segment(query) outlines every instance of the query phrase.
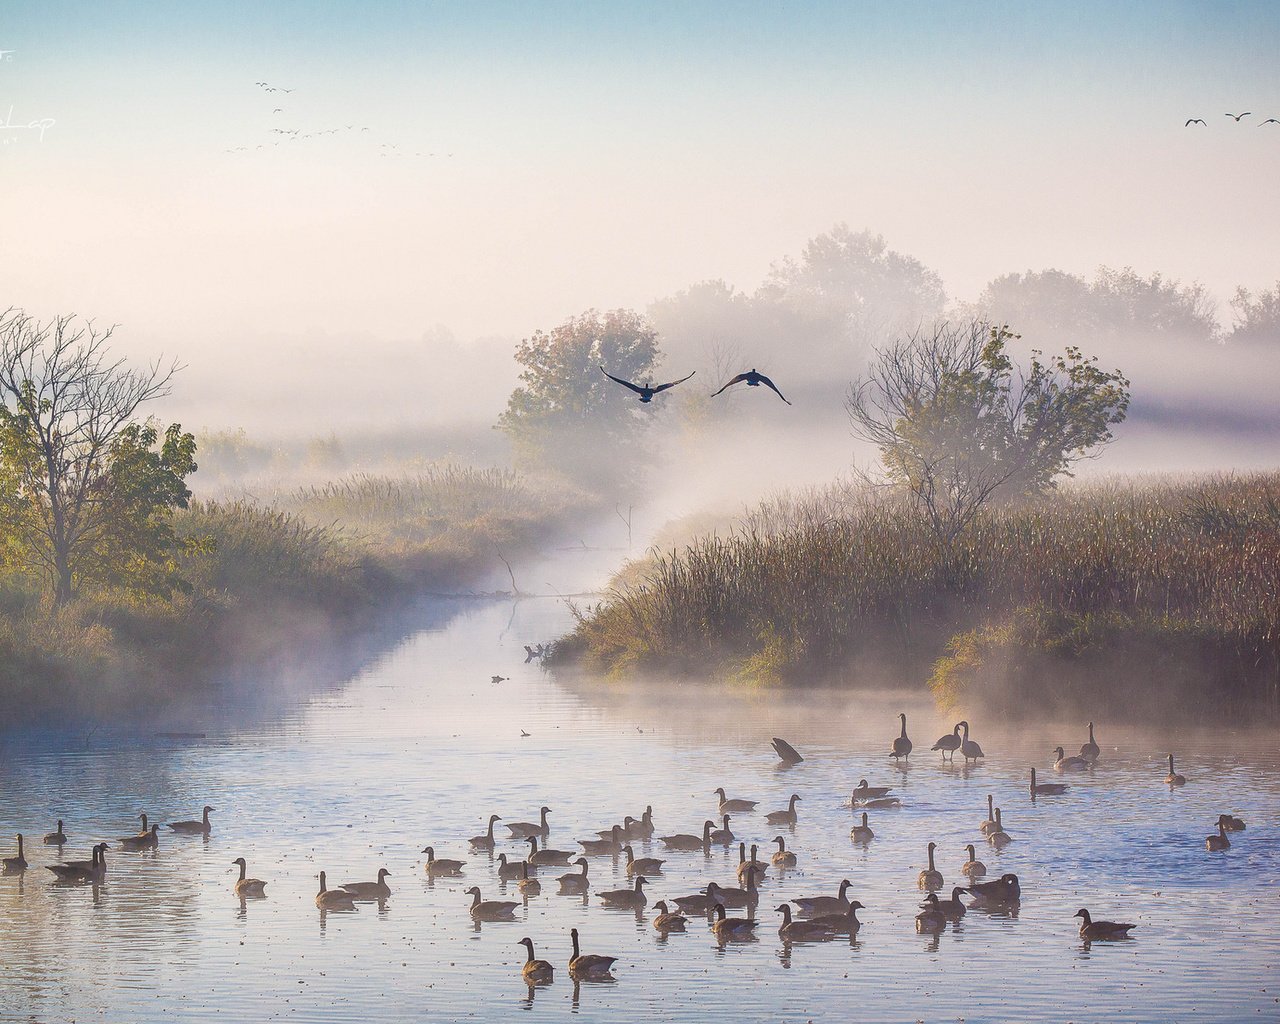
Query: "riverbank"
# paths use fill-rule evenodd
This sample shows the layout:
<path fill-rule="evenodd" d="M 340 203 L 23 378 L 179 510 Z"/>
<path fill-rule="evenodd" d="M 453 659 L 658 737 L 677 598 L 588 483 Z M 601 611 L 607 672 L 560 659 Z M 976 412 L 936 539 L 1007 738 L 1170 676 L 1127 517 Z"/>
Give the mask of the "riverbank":
<path fill-rule="evenodd" d="M 751 685 L 806 684 L 928 689 L 947 712 L 979 707 L 1016 718 L 1056 713 L 1143 715 L 1164 721 L 1280 713 L 1280 473 L 1234 477 L 1163 480 L 1114 480 L 1068 487 L 1037 502 L 991 510 L 944 554 L 906 503 L 871 491 L 842 488 L 769 502 L 719 535 L 704 536 L 623 571 L 608 602 L 580 616 L 576 629 L 559 645 L 558 658 L 616 678 L 642 672 L 683 679 L 704 676 Z"/>
<path fill-rule="evenodd" d="M 513 472 L 443 465 L 406 478 L 356 477 L 279 496 L 270 503 L 201 501 L 175 515 L 175 529 L 183 544 L 175 566 L 185 585 L 165 600 L 112 590 L 84 593 L 68 606 L 55 610 L 30 582 L 18 576 L 0 576 L 0 695 L 9 725 L 46 720 L 89 722 L 163 715 L 166 709 L 233 681 L 268 687 L 340 657 L 344 648 L 426 593 L 465 593 L 506 576 L 504 561 L 535 549 L 565 531 L 593 508 L 590 496 L 565 488 L 535 487 Z"/>

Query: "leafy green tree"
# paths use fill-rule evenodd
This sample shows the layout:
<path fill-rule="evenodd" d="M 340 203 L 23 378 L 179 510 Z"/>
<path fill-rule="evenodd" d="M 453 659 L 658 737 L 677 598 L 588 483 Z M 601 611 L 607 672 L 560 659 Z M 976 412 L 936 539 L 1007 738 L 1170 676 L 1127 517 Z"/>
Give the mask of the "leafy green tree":
<path fill-rule="evenodd" d="M 660 354 L 655 331 L 642 316 L 622 309 L 602 313 L 592 309 L 547 332 L 539 331 L 521 342 L 515 357 L 522 368 L 519 383 L 497 425 L 513 439 L 519 461 L 526 466 L 550 465 L 586 482 L 611 484 L 631 474 L 647 457 L 642 436 L 653 406 L 644 406 L 600 372 L 600 365 L 614 375 L 639 383 L 651 382 Z"/>
<path fill-rule="evenodd" d="M 186 507 L 190 494 L 183 480 L 196 470 L 194 437 L 174 424 L 161 435 L 157 425 L 135 421 L 140 405 L 167 393 L 177 366 L 136 371 L 109 357 L 106 346 L 112 333 L 64 316 L 42 324 L 14 309 L 0 315 L 0 520 L 5 526 L 4 555 L 19 568 L 47 581 L 57 605 L 66 604 L 84 584 L 119 585 L 166 595 L 178 581 L 172 560 L 176 542 L 170 521 L 173 508 Z"/>
<path fill-rule="evenodd" d="M 1105 372 L 1075 347 L 1047 360 L 1034 351 L 1027 370 L 1016 369 L 1005 348 L 1013 333 L 977 320 L 961 328 L 941 323 L 930 333 L 919 332 L 878 351 L 866 375 L 852 385 L 846 404 L 855 434 L 877 445 L 889 479 L 905 488 L 923 512 L 940 543 L 947 548 L 991 499 L 1036 494 L 1052 487 L 1056 478 L 1112 440 L 1111 427 L 1124 419 L 1129 403 L 1129 382 L 1119 371 Z"/>

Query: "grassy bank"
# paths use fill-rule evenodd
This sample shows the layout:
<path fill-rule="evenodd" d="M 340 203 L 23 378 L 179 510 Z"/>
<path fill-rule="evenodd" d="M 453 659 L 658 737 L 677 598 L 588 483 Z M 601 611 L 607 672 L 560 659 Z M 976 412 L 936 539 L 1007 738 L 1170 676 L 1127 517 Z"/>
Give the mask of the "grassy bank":
<path fill-rule="evenodd" d="M 641 670 L 680 675 L 710 671 L 719 677 L 757 683 L 818 681 L 868 685 L 929 686 L 944 707 L 990 706 L 1015 715 L 1084 709 L 1174 717 L 1205 714 L 1229 716 L 1247 708 L 1280 711 L 1280 474 L 1187 481 L 1119 481 L 1072 487 L 1032 504 L 991 510 L 945 555 L 914 512 L 898 499 L 846 488 L 779 500 L 761 507 L 725 536 L 709 536 L 632 568 L 606 604 L 584 615 L 560 652 L 613 675 Z"/>
<path fill-rule="evenodd" d="M 163 600 L 107 588 L 84 593 L 63 609 L 54 609 L 33 581 L 18 575 L 0 576 L 0 694 L 10 722 L 52 717 L 87 720 L 157 711 L 234 677 L 260 674 L 265 682 L 304 652 L 329 651 L 422 593 L 467 590 L 503 567 L 498 552 L 508 557 L 533 548 L 582 514 L 589 504 L 584 495 L 533 487 L 514 473 L 443 465 L 409 478 L 358 477 L 282 495 L 270 504 L 202 501 L 176 514 L 176 532 L 186 543 L 178 567 L 188 587 Z"/>

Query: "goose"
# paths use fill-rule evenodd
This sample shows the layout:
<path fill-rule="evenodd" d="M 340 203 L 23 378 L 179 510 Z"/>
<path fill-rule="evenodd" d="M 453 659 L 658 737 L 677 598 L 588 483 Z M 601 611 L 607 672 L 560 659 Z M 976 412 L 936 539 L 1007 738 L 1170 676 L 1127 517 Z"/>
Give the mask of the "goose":
<path fill-rule="evenodd" d="M 141 822 L 139 831 L 127 837 L 120 837 L 120 841 L 123 845 L 126 839 L 133 839 L 146 838 L 150 836 L 151 832 L 148 822 L 148 817 L 146 813 L 142 811 L 138 816 Z"/>
<path fill-rule="evenodd" d="M 908 757 L 912 749 L 912 744 L 907 735 L 906 714 L 900 712 L 901 726 L 901 735 L 893 740 L 891 754 L 896 761 Z"/>
<path fill-rule="evenodd" d="M 868 814 L 864 811 L 862 814 L 862 819 L 860 824 L 856 824 L 851 828 L 850 835 L 852 840 L 859 843 L 866 844 L 874 839 L 874 832 L 868 824 Z"/>
<path fill-rule="evenodd" d="M 921 904 L 921 908 L 931 906 L 939 910 L 950 919 L 956 919 L 965 915 L 967 908 L 960 898 L 960 894 L 969 891 L 963 887 L 953 887 L 952 897 L 947 900 L 938 899 L 934 893 L 929 895 L 933 897 L 932 902 Z"/>
<path fill-rule="evenodd" d="M 720 887 L 714 882 L 710 882 L 704 891 L 683 897 L 677 897 L 673 901 L 680 910 L 686 913 L 710 913 L 719 901 Z"/>
<path fill-rule="evenodd" d="M 541 885 L 538 879 L 529 876 L 527 862 L 520 862 L 521 874 L 520 878 L 518 882 L 518 887 L 521 893 L 526 896 L 535 896 L 541 894 Z"/>
<path fill-rule="evenodd" d="M 148 831 L 135 836 L 123 837 L 119 839 L 120 846 L 127 850 L 158 849 L 158 833 L 159 825 L 152 824 Z"/>
<path fill-rule="evenodd" d="M 749 861 L 746 857 L 745 843 L 740 843 L 740 860 L 737 869 L 737 877 L 740 884 L 745 886 L 747 882 L 747 873 L 753 869 L 762 879 L 767 872 L 769 865 L 757 859 L 758 847 L 754 844 L 751 848 L 751 857 Z"/>
<path fill-rule="evenodd" d="M 526 982 L 531 985 L 547 983 L 553 981 L 554 971 L 553 965 L 548 961 L 536 959 L 532 940 L 526 936 L 517 943 L 526 946 L 528 957 L 522 968 L 522 974 Z"/>
<path fill-rule="evenodd" d="M 847 914 L 840 914 L 824 915 L 812 918 L 812 922 L 824 924 L 834 932 L 854 936 L 860 928 L 861 924 L 856 915 L 857 910 L 865 908 L 859 901 L 854 900 L 850 902 Z"/>
<path fill-rule="evenodd" d="M 530 822 L 507 823 L 505 827 L 510 831 L 510 838 L 517 839 L 524 839 L 530 836 L 546 836 L 549 832 L 549 825 L 546 817 L 550 812 L 550 807 L 542 806 L 540 810 L 540 823 Z"/>
<path fill-rule="evenodd" d="M 866 802 L 867 800 L 886 797 L 891 793 L 892 787 L 870 787 L 867 779 L 863 778 L 853 790 L 851 797 L 851 804 L 855 805 Z"/>
<path fill-rule="evenodd" d="M 487 851 L 492 852 L 494 849 L 494 827 L 495 823 L 501 820 L 500 815 L 492 814 L 489 819 L 488 828 L 487 833 L 473 837 L 468 841 L 472 848 L 478 851 Z"/>
<path fill-rule="evenodd" d="M 1174 756 L 1171 752 L 1168 756 L 1169 771 L 1165 779 L 1165 783 L 1174 787 L 1180 787 L 1186 784 L 1186 777 L 1175 772 L 1174 767 Z"/>
<path fill-rule="evenodd" d="M 741 799 L 727 799 L 725 788 L 721 787 L 712 792 L 719 797 L 719 813 L 723 815 L 728 812 L 752 812 L 757 805 L 758 801 Z"/>
<path fill-rule="evenodd" d="M 794 853 L 786 850 L 785 842 L 782 836 L 777 836 L 774 840 L 779 846 L 779 850 L 772 854 L 771 859 L 772 864 L 780 868 L 787 868 L 796 866 L 797 862 L 797 858 Z"/>
<path fill-rule="evenodd" d="M 515 911 L 521 905 L 517 902 L 503 901 L 483 901 L 480 888 L 473 886 L 464 892 L 473 897 L 469 912 L 473 920 L 480 921 L 496 921 L 513 920 Z"/>
<path fill-rule="evenodd" d="M 351 894 L 354 899 L 365 900 L 385 900 L 391 895 L 391 888 L 385 883 L 385 878 L 390 876 L 390 872 L 384 867 L 379 869 L 376 881 L 371 882 L 367 881 L 341 884 L 340 888 Z"/>
<path fill-rule="evenodd" d="M 789 805 L 788 809 L 771 812 L 766 815 L 766 823 L 773 825 L 796 825 L 798 818 L 795 807 L 796 803 L 801 800 L 800 796 L 793 793 L 789 799 Z"/>
<path fill-rule="evenodd" d="M 579 840 L 579 845 L 583 846 L 583 852 L 588 855 L 603 855 L 616 854 L 622 850 L 622 828 L 618 825 L 614 825 L 611 830 L 611 838 L 590 840 Z"/>
<path fill-rule="evenodd" d="M 575 855 L 574 851 L 547 849 L 539 850 L 537 837 L 528 837 L 526 841 L 531 845 L 531 852 L 526 859 L 531 866 L 551 865 L 560 866 L 568 866 Z"/>
<path fill-rule="evenodd" d="M 571 976 L 577 980 L 603 979 L 611 976 L 611 968 L 618 958 L 593 954 L 581 954 L 579 947 L 579 934 L 577 928 L 571 928 L 572 951 L 568 964 Z"/>
<path fill-rule="evenodd" d="M 45 845 L 66 845 L 67 838 L 63 830 L 63 822 L 60 818 L 57 822 L 57 827 L 55 831 L 45 835 L 42 840 Z"/>
<path fill-rule="evenodd" d="M 968 888 L 969 893 L 974 897 L 975 905 L 984 905 L 1005 906 L 1020 902 L 1020 885 L 1016 874 L 1007 873 L 992 882 L 972 883 Z"/>
<path fill-rule="evenodd" d="M 945 930 L 948 918 L 939 907 L 939 903 L 936 893 L 929 893 L 922 911 L 915 916 L 915 927 L 917 932 L 940 932 Z"/>
<path fill-rule="evenodd" d="M 183 834 L 201 834 L 207 836 L 211 834 L 211 826 L 209 820 L 209 814 L 217 809 L 206 804 L 202 811 L 202 820 L 198 821 L 190 820 L 171 823 L 167 826 L 175 832 Z"/>
<path fill-rule="evenodd" d="M 0 866 L 5 874 L 24 872 L 29 865 L 24 856 L 24 838 L 22 834 L 16 834 L 17 846 L 17 856 L 0 859 Z"/>
<path fill-rule="evenodd" d="M 100 881 L 105 875 L 105 852 L 108 847 L 108 843 L 98 843 L 92 849 L 92 855 L 89 861 L 79 860 L 57 865 L 48 865 L 47 868 L 62 882 Z"/>
<path fill-rule="evenodd" d="M 1002 849 L 1013 841 L 1011 836 L 1003 830 L 1001 813 L 1001 809 L 995 808 L 996 822 L 996 829 L 987 835 L 988 842 L 998 850 Z"/>
<path fill-rule="evenodd" d="M 1030 787 L 1030 793 L 1033 799 L 1038 796 L 1048 796 L 1064 794 L 1069 788 L 1066 784 L 1058 783 L 1036 783 L 1036 770 L 1033 766 L 1030 771 L 1031 776 Z"/>
<path fill-rule="evenodd" d="M 963 737 L 960 748 L 961 752 L 966 764 L 971 761 L 975 761 L 979 759 L 983 759 L 985 756 L 980 746 L 969 738 L 969 731 L 970 727 L 968 721 L 963 721 L 959 723 L 963 729 Z"/>
<path fill-rule="evenodd" d="M 716 886 L 715 895 L 717 900 L 726 907 L 734 908 L 745 907 L 754 907 L 758 900 L 759 894 L 755 879 L 760 870 L 748 864 L 746 888 L 725 888 Z"/>
<path fill-rule="evenodd" d="M 626 815 L 623 820 L 622 829 L 622 834 L 625 839 L 642 838 L 635 830 L 635 826 L 641 823 L 637 819 L 630 815 Z"/>
<path fill-rule="evenodd" d="M 648 382 L 644 386 L 637 385 L 626 380 L 609 374 L 601 365 L 600 370 L 610 379 L 636 393 L 639 397 L 639 403 L 649 403 L 656 394 L 660 393 L 688 380 L 696 371 L 681 379 L 655 386 Z"/>
<path fill-rule="evenodd" d="M 723 825 L 721 829 L 713 829 L 710 833 L 710 838 L 712 842 L 723 846 L 729 846 L 736 838 L 730 828 L 730 814 L 724 814 L 722 819 Z"/>
<path fill-rule="evenodd" d="M 687 834 L 678 834 L 670 836 L 659 837 L 666 847 L 671 850 L 688 851 L 702 850 L 709 853 L 711 842 L 711 832 L 715 825 L 712 821 L 708 820 L 704 822 L 703 834 L 701 838 Z"/>
<path fill-rule="evenodd" d="M 847 913 L 850 902 L 846 893 L 852 884 L 850 880 L 845 879 L 840 883 L 838 896 L 821 896 L 805 898 L 794 898 L 788 901 L 796 905 L 799 916 L 810 917 L 826 915 L 835 913 L 840 914 Z"/>
<path fill-rule="evenodd" d="M 578 894 L 585 893 L 589 890 L 588 873 L 588 862 L 584 857 L 580 857 L 573 863 L 581 867 L 581 871 L 569 873 L 559 876 L 558 881 L 561 893 Z"/>
<path fill-rule="evenodd" d="M 996 820 L 993 808 L 993 795 L 989 793 L 987 797 L 988 811 L 988 819 L 981 824 L 980 830 L 984 836 L 988 836 L 993 832 L 999 830 L 999 822 Z"/>
<path fill-rule="evenodd" d="M 902 806 L 900 799 L 896 797 L 885 797 L 859 801 L 857 808 L 876 809 L 885 809 L 898 808 Z"/>
<path fill-rule="evenodd" d="M 961 747 L 961 741 L 959 733 L 961 727 L 958 722 L 954 727 L 952 732 L 939 738 L 932 747 L 932 751 L 941 751 L 943 760 L 948 760 L 948 752 L 953 760 L 955 751 Z"/>
<path fill-rule="evenodd" d="M 771 745 L 784 764 L 791 765 L 795 765 L 803 762 L 804 758 L 799 754 L 793 746 L 783 739 L 775 736 L 771 741 Z"/>
<path fill-rule="evenodd" d="M 1226 827 L 1223 821 L 1219 819 L 1218 826 L 1218 835 L 1209 835 L 1206 839 L 1206 848 L 1210 851 L 1222 851 L 1230 848 L 1230 842 L 1226 834 Z"/>
<path fill-rule="evenodd" d="M 647 903 L 643 888 L 647 883 L 647 879 L 642 875 L 635 877 L 634 888 L 605 891 L 597 893 L 602 902 L 611 906 L 632 909 L 642 909 Z"/>
<path fill-rule="evenodd" d="M 315 897 L 315 905 L 322 910 L 354 910 L 354 898 L 352 894 L 343 889 L 326 889 L 326 872 L 322 871 L 319 874 L 319 891 Z"/>
<path fill-rule="evenodd" d="M 684 932 L 686 927 L 687 918 L 681 914 L 669 911 L 667 901 L 657 901 L 654 906 L 659 912 L 653 920 L 652 924 L 655 929 L 662 932 L 677 931 Z"/>
<path fill-rule="evenodd" d="M 1094 736 L 1094 722 L 1089 722 L 1088 726 L 1089 740 L 1080 746 L 1080 756 L 1087 762 L 1091 764 L 1097 761 L 1100 756 L 1100 748 L 1096 742 Z"/>
<path fill-rule="evenodd" d="M 830 939 L 837 933 L 823 922 L 813 920 L 805 921 L 792 921 L 790 905 L 784 903 L 774 909 L 783 914 L 783 922 L 778 931 L 779 936 L 785 941 L 801 941 Z"/>
<path fill-rule="evenodd" d="M 976 854 L 974 845 L 970 844 L 965 847 L 968 855 L 968 859 L 961 867 L 961 873 L 971 880 L 984 877 L 986 873 L 986 865 L 976 859 Z"/>
<path fill-rule="evenodd" d="M 461 874 L 465 862 L 454 860 L 436 858 L 434 848 L 429 846 L 421 851 L 427 854 L 425 866 L 426 873 L 431 877 L 440 876 L 455 876 Z"/>
<path fill-rule="evenodd" d="M 245 858 L 239 857 L 231 862 L 239 867 L 239 878 L 234 884 L 233 889 L 236 894 L 243 897 L 265 897 L 265 882 L 259 879 L 246 877 L 247 873 L 247 866 Z"/>
<path fill-rule="evenodd" d="M 1061 772 L 1072 771 L 1083 771 L 1089 767 L 1089 763 L 1085 758 L 1076 756 L 1066 757 L 1063 747 L 1059 746 L 1055 749 L 1056 759 L 1053 766 L 1055 771 Z"/>
<path fill-rule="evenodd" d="M 1135 924 L 1104 921 L 1093 921 L 1088 910 L 1081 907 L 1073 916 L 1081 918 L 1079 933 L 1082 939 L 1088 940 L 1109 940 L 1129 938 L 1128 932 L 1137 926 Z"/>
<path fill-rule="evenodd" d="M 509 861 L 505 853 L 498 854 L 498 862 L 497 873 L 498 878 L 507 880 L 521 877 L 521 870 L 523 866 L 527 866 L 527 862 L 522 860 L 514 861 Z"/>
<path fill-rule="evenodd" d="M 1219 823 L 1223 825 L 1228 832 L 1237 832 L 1246 830 L 1246 824 L 1242 819 L 1226 814 L 1219 815 Z"/>
<path fill-rule="evenodd" d="M 613 838 L 615 834 L 614 829 L 620 827 L 623 838 L 627 837 L 628 823 L 635 820 L 630 816 L 625 816 L 621 826 L 610 826 L 608 829 L 600 830 L 595 833 L 597 837 L 608 840 Z"/>
<path fill-rule="evenodd" d="M 713 933 L 721 943 L 734 940 L 746 940 L 752 938 L 757 922 L 751 919 L 743 918 L 727 918 L 724 904 L 718 902 L 713 909 L 714 919 L 711 926 Z"/>
<path fill-rule="evenodd" d="M 758 387 L 762 384 L 776 393 L 786 404 L 791 405 L 790 401 L 785 398 L 773 382 L 765 375 L 752 368 L 750 371 L 738 374 L 720 388 L 717 392 L 713 393 L 711 397 L 717 396 L 736 383 L 744 382 L 750 387 Z"/>
<path fill-rule="evenodd" d="M 644 875 L 661 874 L 665 860 L 650 857 L 636 858 L 632 846 L 628 844 L 623 848 L 627 858 L 626 871 L 629 876 L 640 874 Z"/>
<path fill-rule="evenodd" d="M 652 819 L 652 806 L 647 806 L 639 821 L 632 818 L 627 830 L 628 838 L 652 839 L 654 832 L 654 827 Z"/>
<path fill-rule="evenodd" d="M 937 889 L 942 887 L 944 883 L 942 873 L 936 870 L 934 857 L 936 846 L 936 842 L 930 842 L 927 847 L 928 861 L 928 868 L 920 871 L 918 878 L 918 886 L 922 889 Z"/>

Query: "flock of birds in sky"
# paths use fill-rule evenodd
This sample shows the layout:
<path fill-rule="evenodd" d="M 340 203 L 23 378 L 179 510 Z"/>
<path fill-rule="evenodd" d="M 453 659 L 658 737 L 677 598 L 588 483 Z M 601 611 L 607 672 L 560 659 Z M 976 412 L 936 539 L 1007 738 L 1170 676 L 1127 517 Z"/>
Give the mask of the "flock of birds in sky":
<path fill-rule="evenodd" d="M 1247 111 L 1239 114 L 1235 114 L 1228 112 L 1223 115 L 1233 119 L 1236 123 L 1240 123 L 1243 118 L 1252 116 L 1252 112 Z M 1190 118 L 1185 121 L 1184 128 L 1195 124 L 1208 127 L 1206 121 L 1201 118 Z M 1280 119 L 1272 117 L 1265 120 L 1259 123 L 1258 128 L 1268 124 L 1275 124 L 1280 125 Z"/>
<path fill-rule="evenodd" d="M 637 394 L 641 403 L 650 403 L 654 396 L 690 379 L 696 371 L 681 379 L 655 386 L 650 381 L 641 386 L 613 375 L 600 366 L 601 371 L 610 379 Z M 710 397 L 716 397 L 735 384 L 745 383 L 750 387 L 766 386 L 777 394 L 786 404 L 791 405 L 771 379 L 754 369 L 736 375 Z"/>
<path fill-rule="evenodd" d="M 602 905 L 634 911 L 639 921 L 649 904 L 646 886 L 662 874 L 667 858 L 636 855 L 634 844 L 660 843 L 669 854 L 700 853 L 709 858 L 713 847 L 740 846 L 736 886 L 710 881 L 701 891 L 654 903 L 651 924 L 662 935 L 685 932 L 693 919 L 703 918 L 718 945 L 753 939 L 760 924 L 755 915 L 768 872 L 775 871 L 780 884 L 803 855 L 787 847 L 783 834 L 773 836 L 778 849 L 759 860 L 759 849 L 731 831 L 733 816 L 757 815 L 757 800 L 729 796 L 723 787 L 714 790 L 721 827 L 708 817 L 699 833 L 657 834 L 651 807 L 576 843 L 577 850 L 549 848 L 551 807 L 541 806 L 539 820 L 505 823 L 509 841 L 528 849 L 522 860 L 499 851 L 494 826 L 504 819 L 491 813 L 486 831 L 469 840 L 470 853 L 486 855 L 497 882 L 515 882 L 524 901 L 542 894 L 541 870 L 557 867 L 577 867 L 554 878 L 559 893 L 587 898 L 592 892 L 589 857 L 625 857 L 627 887 L 593 892 Z M 967 884 L 952 886 L 949 898 L 938 897 L 946 882 L 935 862 L 936 842 L 927 843 L 928 866 L 918 873 L 918 888 L 927 895 L 914 918 L 916 932 L 937 935 L 963 918 L 970 907 L 1014 913 L 1021 899 L 1018 875 L 1009 872 L 987 882 L 987 867 L 977 857 L 974 843 L 966 846 L 967 859 L 958 870 Z M 862 926 L 856 913 L 865 906 L 848 895 L 854 883 L 844 878 L 836 892 L 792 897 L 778 901 L 778 936 L 785 943 L 856 939 Z M 323 870 L 314 902 L 321 912 L 354 911 L 361 902 L 384 904 L 392 895 L 385 866 L 372 881 L 348 882 L 330 890 Z M 900 808 L 903 802 L 886 786 L 872 786 L 863 778 L 852 791 L 848 806 L 861 815 L 849 838 L 865 848 L 876 838 L 867 812 Z M 106 881 L 108 842 L 94 844 L 91 858 L 44 865 L 59 886 L 98 885 Z M 572 928 L 567 969 L 574 981 L 611 980 L 616 956 L 581 952 L 579 932 Z M 475 922 L 514 922 L 521 902 L 485 899 L 479 884 L 467 889 L 469 917 Z M 959 752 L 968 764 L 986 757 L 980 745 L 970 737 L 969 723 L 963 720 L 931 746 L 947 762 Z M 1058 746 L 1053 767 L 1057 773 L 1093 772 L 1102 756 L 1090 722 L 1088 739 L 1072 757 Z M 1093 919 L 1087 908 L 1080 908 L 1078 934 L 1084 942 L 1128 939 L 1135 924 Z M 1015 840 L 1005 829 L 1001 811 L 987 795 L 987 817 L 976 829 L 996 853 Z M 527 949 L 521 975 L 530 986 L 551 983 L 556 967 L 537 956 L 531 937 L 518 942 Z M 436 856 L 434 846 L 426 846 L 424 870 L 430 879 L 463 877 L 467 861 Z M 762 815 L 767 831 L 796 830 L 802 796 L 793 792 L 786 807 Z M 245 858 L 236 857 L 238 876 L 230 888 L 241 900 L 266 898 L 267 881 L 248 876 Z M 141 831 L 116 840 L 123 851 L 156 850 L 160 827 L 141 814 Z M 1224 813 L 1205 843 L 1210 852 L 1230 847 L 1228 833 L 1245 830 L 1244 821 Z M 204 806 L 201 818 L 169 823 L 173 834 L 210 838 L 212 806 Z M 1061 796 L 1071 788 L 1064 782 L 1038 782 L 1033 767 L 1029 787 L 1030 799 Z M 899 763 L 913 753 L 904 712 L 899 731 L 888 753 Z M 2 859 L 3 874 L 20 874 L 29 868 L 20 834 L 16 856 Z M 787 767 L 805 760 L 787 741 L 775 737 L 772 746 Z M 1175 789 L 1187 784 L 1170 755 L 1164 783 Z M 68 841 L 61 822 L 42 841 L 61 850 Z M 747 916 L 729 915 L 729 911 L 745 910 Z"/>

